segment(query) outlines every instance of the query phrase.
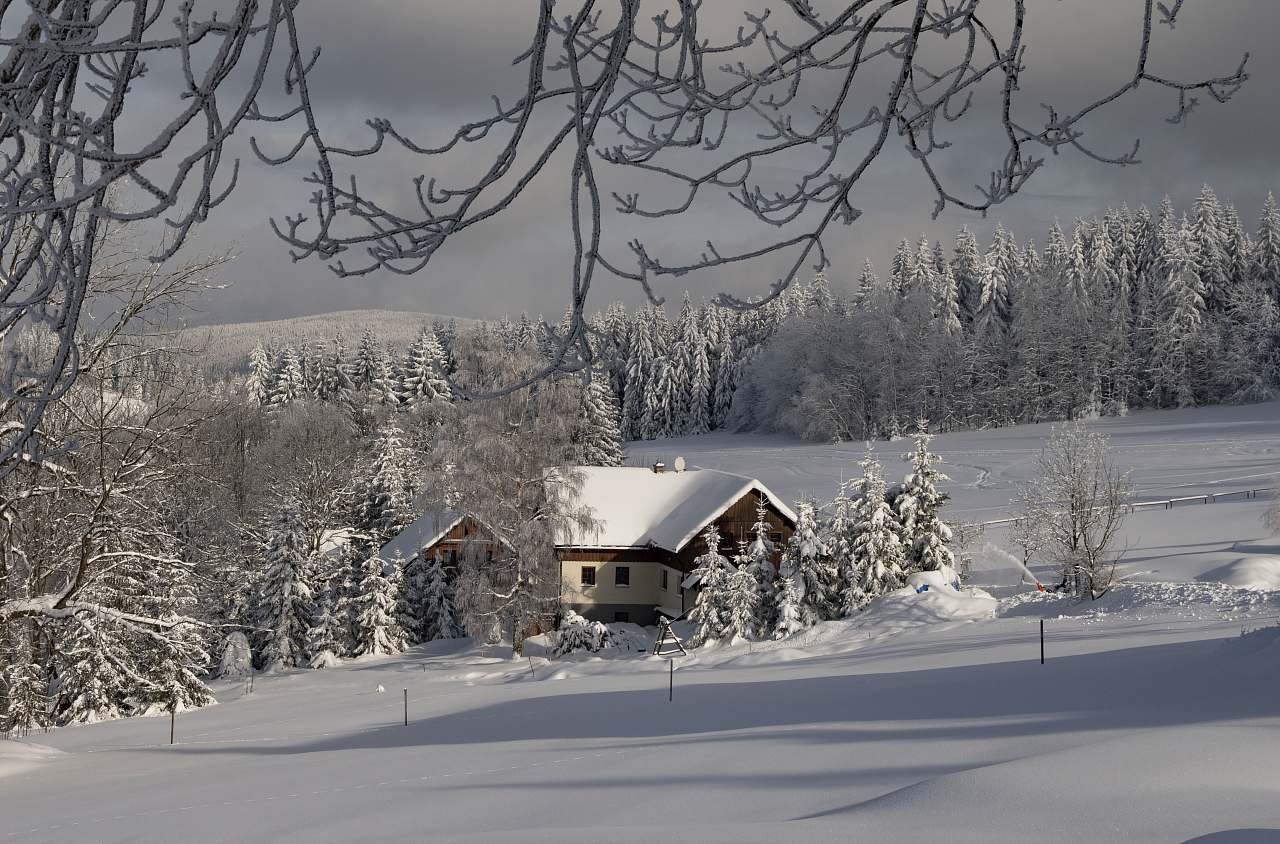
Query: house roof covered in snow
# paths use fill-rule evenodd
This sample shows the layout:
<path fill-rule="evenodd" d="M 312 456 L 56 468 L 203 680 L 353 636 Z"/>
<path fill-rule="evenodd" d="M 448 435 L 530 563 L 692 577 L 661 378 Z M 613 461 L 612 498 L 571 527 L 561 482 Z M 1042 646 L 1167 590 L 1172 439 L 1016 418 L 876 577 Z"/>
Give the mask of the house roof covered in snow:
<path fill-rule="evenodd" d="M 584 477 L 579 499 L 591 508 L 593 517 L 599 524 L 597 529 L 562 539 L 560 544 L 565 547 L 625 548 L 655 546 L 677 553 L 711 522 L 752 490 L 764 495 L 776 509 L 794 523 L 796 515 L 759 481 L 748 477 L 717 470 L 695 468 L 680 472 L 668 471 L 657 473 L 648 468 L 628 467 L 578 467 Z"/>
<path fill-rule="evenodd" d="M 557 546 L 572 548 L 622 548 L 657 547 L 676 553 L 744 496 L 753 491 L 763 494 L 779 512 L 794 523 L 797 516 L 759 480 L 713 469 L 694 469 L 656 473 L 649 468 L 576 466 L 583 482 L 576 499 L 590 508 L 597 527 L 558 538 Z M 433 510 L 418 518 L 382 548 L 382 556 L 387 560 L 398 555 L 407 559 L 440 541 L 463 517 L 454 511 Z"/>

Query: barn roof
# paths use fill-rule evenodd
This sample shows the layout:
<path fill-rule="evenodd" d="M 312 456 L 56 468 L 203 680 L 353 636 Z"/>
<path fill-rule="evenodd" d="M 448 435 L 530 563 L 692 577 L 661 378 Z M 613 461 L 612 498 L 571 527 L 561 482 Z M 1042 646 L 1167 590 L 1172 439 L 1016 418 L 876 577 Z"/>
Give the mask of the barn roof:
<path fill-rule="evenodd" d="M 794 524 L 797 516 L 759 480 L 713 469 L 694 469 L 656 473 L 646 467 L 574 467 L 584 481 L 576 499 L 590 507 L 597 528 L 558 539 L 559 548 L 621 548 L 656 547 L 677 553 L 708 525 L 753 490 L 765 496 L 776 510 Z M 455 512 L 438 510 L 425 513 L 384 546 L 381 553 L 386 560 L 398 555 L 407 559 L 441 540 L 463 517 Z"/>

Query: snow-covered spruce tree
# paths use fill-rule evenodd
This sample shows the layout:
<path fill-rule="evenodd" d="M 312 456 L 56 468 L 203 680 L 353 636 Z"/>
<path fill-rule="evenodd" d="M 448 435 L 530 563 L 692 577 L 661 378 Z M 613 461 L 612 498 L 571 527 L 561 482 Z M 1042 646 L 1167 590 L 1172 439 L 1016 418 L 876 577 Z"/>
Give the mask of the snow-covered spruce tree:
<path fill-rule="evenodd" d="M 696 629 L 691 643 L 695 648 L 709 641 L 717 641 L 725 637 L 729 624 L 729 577 L 736 572 L 730 561 L 719 552 L 720 535 L 717 526 L 712 523 L 702 532 L 701 538 L 705 551 L 694 560 L 694 569 L 685 582 L 686 588 L 698 589 L 694 606 L 689 613 L 689 619 Z"/>
<path fill-rule="evenodd" d="M 293 345 L 285 348 L 271 381 L 271 389 L 267 404 L 276 412 L 294 402 L 301 400 L 306 396 L 304 376 L 301 358 L 297 349 Z"/>
<path fill-rule="evenodd" d="M 401 381 L 399 394 L 401 403 L 411 407 L 421 403 L 449 403 L 452 399 L 452 393 L 445 376 L 445 353 L 434 331 L 425 327 L 409 349 L 401 371 Z"/>
<path fill-rule="evenodd" d="M 315 612 L 307 636 L 306 644 L 307 664 L 314 669 L 324 669 L 333 667 L 344 653 L 340 632 L 341 624 L 336 612 L 337 601 L 332 594 L 328 584 L 316 586 L 315 595 Z"/>
<path fill-rule="evenodd" d="M 457 638 L 463 635 L 457 616 L 452 588 L 449 582 L 443 559 L 437 555 L 425 557 L 418 556 L 409 563 L 407 581 L 410 585 L 410 610 L 417 626 L 415 634 L 420 642 Z"/>
<path fill-rule="evenodd" d="M 7 663 L 0 671 L 0 736 L 7 735 L 22 738 L 32 732 L 50 726 L 50 702 L 45 668 L 36 663 L 30 642 L 23 631 L 20 637 L 15 624 L 14 641 L 8 650 Z"/>
<path fill-rule="evenodd" d="M 261 663 L 267 671 L 301 667 L 306 664 L 307 634 L 313 624 L 315 608 L 311 576 L 311 561 L 308 555 L 297 506 L 286 501 L 274 515 L 266 530 L 263 551 L 266 567 L 266 574 L 259 604 L 261 612 L 259 626 L 265 629 Z"/>
<path fill-rule="evenodd" d="M 250 676 L 253 669 L 253 656 L 248 637 L 244 632 L 237 630 L 231 632 L 225 637 L 218 663 L 214 671 L 214 676 L 221 679 L 237 679 Z"/>
<path fill-rule="evenodd" d="M 754 640 L 760 637 L 762 629 L 766 631 L 765 635 L 772 636 L 772 624 L 762 625 L 762 601 L 758 581 L 749 561 L 735 567 L 727 576 L 724 584 L 725 596 L 724 637 L 730 642 L 741 640 Z M 772 606 L 768 614 L 772 616 Z"/>
<path fill-rule="evenodd" d="M 1160 244 L 1159 264 L 1163 282 L 1158 310 L 1162 326 L 1153 349 L 1153 398 L 1157 406 L 1194 406 L 1203 386 L 1203 373 L 1206 363 L 1204 287 L 1196 268 L 1189 227 L 1170 220 L 1162 223 L 1158 237 Z"/>
<path fill-rule="evenodd" d="M 1250 262 L 1252 275 L 1272 296 L 1275 301 L 1280 305 L 1280 210 L 1272 193 L 1269 191 L 1260 215 Z"/>
<path fill-rule="evenodd" d="M 932 436 L 928 432 L 928 421 L 920 418 L 914 438 L 914 450 L 903 455 L 903 460 L 910 464 L 910 470 L 904 480 L 901 490 L 893 502 L 905 554 L 907 571 L 932 571 L 954 566 L 954 556 L 949 547 L 953 530 L 941 520 L 939 511 L 950 497 L 936 485 L 950 479 L 936 468 L 939 458 L 928 450 Z"/>
<path fill-rule="evenodd" d="M 114 636 L 104 636 L 99 633 L 97 620 L 82 616 L 74 619 L 56 659 L 57 697 L 54 704 L 56 721 L 60 724 L 93 723 L 120 718 L 126 713 L 126 700 L 132 685 L 131 680 L 122 669 L 130 661 Z"/>
<path fill-rule="evenodd" d="M 611 390 L 602 376 L 596 375 L 582 388 L 576 425 L 573 434 L 573 461 L 579 465 L 598 466 L 621 466 L 624 454 L 621 434 L 620 415 Z"/>
<path fill-rule="evenodd" d="M 861 574 L 858 583 L 846 583 L 842 601 L 842 611 L 847 616 L 859 611 L 871 599 L 901 586 L 905 575 L 904 568 L 905 559 L 899 534 L 900 528 L 892 508 L 886 500 L 886 484 L 881 466 L 869 448 L 861 464 L 863 471 L 861 482 L 862 496 L 855 505 L 853 515 L 853 548 L 854 568 Z"/>
<path fill-rule="evenodd" d="M 250 401 L 259 405 L 267 405 L 273 390 L 273 371 L 269 355 L 260 341 L 251 352 L 249 360 L 249 374 L 246 384 L 247 393 Z"/>
<path fill-rule="evenodd" d="M 394 579 L 388 575 L 386 562 L 375 554 L 365 560 L 357 598 L 358 614 L 357 645 L 356 656 L 398 654 L 405 648 L 404 635 L 397 617 L 397 605 L 399 598 L 394 588 Z"/>
<path fill-rule="evenodd" d="M 748 575 L 754 585 L 755 598 L 751 603 L 755 614 L 750 633 L 751 637 L 764 639 L 772 637 L 775 624 L 776 593 L 778 573 L 774 563 L 776 547 L 769 537 L 770 527 L 765 499 L 762 495 L 757 502 L 757 517 L 750 530 L 753 537 L 736 560 L 739 569 Z"/>
<path fill-rule="evenodd" d="M 832 615 L 837 617 L 844 614 L 845 597 L 852 586 L 860 588 L 861 574 L 853 548 L 856 538 L 855 510 L 860 488 L 859 481 L 841 481 L 831 505 L 830 517 L 822 526 L 822 539 L 830 554 L 832 579 L 827 586 Z"/>
<path fill-rule="evenodd" d="M 355 515 L 356 527 L 368 537 L 368 543 L 374 548 L 379 547 L 398 534 L 411 519 L 410 473 L 416 471 L 414 456 L 404 443 L 404 433 L 394 422 L 387 422 L 377 431 L 368 460 L 356 480 Z"/>
<path fill-rule="evenodd" d="M 366 328 L 362 334 L 357 349 L 351 375 L 354 387 L 357 391 L 366 392 L 371 391 L 383 368 L 383 353 L 371 328 Z"/>
<path fill-rule="evenodd" d="M 832 597 L 827 591 L 833 579 L 829 549 L 819 531 L 814 504 L 808 501 L 797 504 L 797 527 L 783 551 L 778 568 L 778 583 L 773 598 L 776 609 L 773 615 L 774 637 L 780 639 L 833 616 Z"/>

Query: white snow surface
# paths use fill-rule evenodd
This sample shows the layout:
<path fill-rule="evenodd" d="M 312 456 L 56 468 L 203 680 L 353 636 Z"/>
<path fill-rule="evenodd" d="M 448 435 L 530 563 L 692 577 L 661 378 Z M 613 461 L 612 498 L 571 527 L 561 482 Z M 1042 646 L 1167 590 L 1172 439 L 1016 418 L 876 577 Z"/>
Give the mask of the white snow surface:
<path fill-rule="evenodd" d="M 927 577 L 880 598 L 854 619 L 826 623 L 783 641 L 714 645 L 671 661 L 636 651 L 650 642 L 641 628 L 612 629 L 624 646 L 558 660 L 458 640 L 434 643 L 398 657 L 367 658 L 328 670 L 285 673 L 215 686 L 221 705 L 177 716 L 177 744 L 169 746 L 167 719 L 135 719 L 53 731 L 33 744 L 0 741 L 0 841 L 205 841 L 719 842 L 766 841 L 1124 842 L 1234 844 L 1280 841 L 1280 709 L 1280 591 L 1268 588 L 1280 547 L 1257 518 L 1270 502 L 1263 496 L 1139 512 L 1126 526 L 1126 579 L 1096 602 L 1077 602 L 1026 586 L 993 527 L 972 579 L 960 589 Z M 1280 405 L 1138 414 L 1101 423 L 1145 498 L 1270 486 L 1279 467 Z M 841 476 L 855 473 L 861 445 L 805 445 L 774 438 L 709 436 L 643 446 L 702 465 L 750 473 L 791 499 L 806 491 L 826 499 Z M 956 516 L 990 520 L 1006 515 L 1014 484 L 1028 472 L 1048 425 L 938 437 Z M 877 446 L 892 475 L 901 443 Z M 1040 621 L 1044 622 L 1047 661 L 1040 665 Z"/>
<path fill-rule="evenodd" d="M 34 742 L 0 739 L 0 779 L 12 777 L 52 760 L 61 755 L 61 751 Z"/>

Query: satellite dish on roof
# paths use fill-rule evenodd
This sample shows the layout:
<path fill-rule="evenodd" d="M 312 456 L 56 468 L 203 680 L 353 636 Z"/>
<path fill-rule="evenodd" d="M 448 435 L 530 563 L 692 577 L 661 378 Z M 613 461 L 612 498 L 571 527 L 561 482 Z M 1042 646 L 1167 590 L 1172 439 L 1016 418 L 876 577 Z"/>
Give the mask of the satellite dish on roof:
<path fill-rule="evenodd" d="M 686 462 L 684 456 L 677 456 L 674 461 L 674 468 L 677 473 L 684 472 L 686 469 Z"/>

